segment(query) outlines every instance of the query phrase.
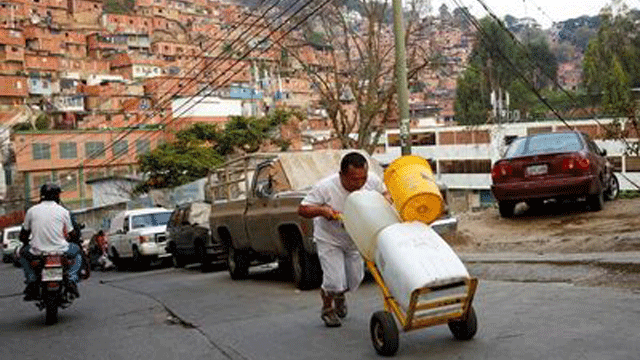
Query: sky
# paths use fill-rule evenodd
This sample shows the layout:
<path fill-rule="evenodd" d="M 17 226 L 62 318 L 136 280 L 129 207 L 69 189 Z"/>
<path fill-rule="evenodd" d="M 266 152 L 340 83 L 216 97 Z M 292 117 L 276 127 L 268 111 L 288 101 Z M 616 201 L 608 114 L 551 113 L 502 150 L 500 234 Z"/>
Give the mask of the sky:
<path fill-rule="evenodd" d="M 499 0 L 482 0 L 490 10 L 502 20 L 507 13 L 517 18 L 528 17 L 534 18 L 545 29 L 549 28 L 554 21 L 557 22 L 586 15 L 593 16 L 598 15 L 601 9 L 612 2 L 610 0 Z M 457 7 L 457 2 L 467 7 L 474 16 L 481 18 L 488 15 L 478 0 L 432 0 L 432 8 L 436 12 L 442 4 L 446 4 L 450 12 Z M 624 0 L 629 8 L 640 8 L 640 0 Z"/>

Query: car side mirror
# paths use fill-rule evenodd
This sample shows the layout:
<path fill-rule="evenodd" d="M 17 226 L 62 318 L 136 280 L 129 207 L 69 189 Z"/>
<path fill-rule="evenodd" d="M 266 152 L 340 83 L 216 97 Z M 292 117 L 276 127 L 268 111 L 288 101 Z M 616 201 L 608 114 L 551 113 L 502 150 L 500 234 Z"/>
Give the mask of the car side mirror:
<path fill-rule="evenodd" d="M 607 156 L 607 152 L 606 149 L 601 149 L 601 156 Z"/>
<path fill-rule="evenodd" d="M 269 197 L 272 193 L 272 183 L 273 182 L 269 181 L 267 182 L 258 184 L 256 191 L 256 196 L 260 198 L 265 198 Z"/>

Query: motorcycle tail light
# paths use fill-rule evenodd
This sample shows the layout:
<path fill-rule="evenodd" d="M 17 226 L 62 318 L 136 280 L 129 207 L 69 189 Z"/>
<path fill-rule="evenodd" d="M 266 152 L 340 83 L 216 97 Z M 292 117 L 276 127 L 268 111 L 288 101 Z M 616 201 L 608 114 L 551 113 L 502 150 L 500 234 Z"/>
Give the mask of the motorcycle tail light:
<path fill-rule="evenodd" d="M 56 282 L 48 282 L 47 285 L 48 288 L 54 290 L 58 288 L 59 286 L 60 285 Z"/>

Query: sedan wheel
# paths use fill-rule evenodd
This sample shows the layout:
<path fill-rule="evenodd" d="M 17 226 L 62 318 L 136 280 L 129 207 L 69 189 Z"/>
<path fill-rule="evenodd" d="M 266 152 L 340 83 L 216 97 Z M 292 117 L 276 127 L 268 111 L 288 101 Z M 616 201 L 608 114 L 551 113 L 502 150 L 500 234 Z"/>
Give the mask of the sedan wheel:
<path fill-rule="evenodd" d="M 617 198 L 619 194 L 619 182 L 617 178 L 614 174 L 611 174 L 611 176 L 609 180 L 609 183 L 606 189 L 604 194 L 605 200 L 611 201 Z"/>
<path fill-rule="evenodd" d="M 500 201 L 502 202 L 498 202 L 499 211 L 501 216 L 504 218 L 508 218 L 513 217 L 514 213 L 515 203 L 508 201 Z"/>
<path fill-rule="evenodd" d="M 593 195 L 589 195 L 587 198 L 587 203 L 591 211 L 601 211 L 604 205 L 604 194 L 602 190 L 598 193 Z"/>

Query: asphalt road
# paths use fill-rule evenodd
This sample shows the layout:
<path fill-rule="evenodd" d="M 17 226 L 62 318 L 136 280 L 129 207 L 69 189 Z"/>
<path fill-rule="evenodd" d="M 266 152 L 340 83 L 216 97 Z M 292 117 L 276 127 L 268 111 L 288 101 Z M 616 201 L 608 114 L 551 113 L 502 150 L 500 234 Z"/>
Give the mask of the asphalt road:
<path fill-rule="evenodd" d="M 21 272 L 10 265 L 0 263 L 0 359 L 278 359 L 377 359 L 368 331 L 371 314 L 383 308 L 377 284 L 369 280 L 349 299 L 349 315 L 340 328 L 327 329 L 319 318 L 320 300 L 317 291 L 299 292 L 271 267 L 253 268 L 250 280 L 233 282 L 225 271 L 202 273 L 196 268 L 180 269 L 165 268 L 142 272 L 118 272 L 96 273 L 79 287 L 82 295 L 69 309 L 61 310 L 59 324 L 44 326 L 44 313 L 37 310 L 34 305 L 21 300 Z M 397 359 L 637 359 L 640 352 L 640 334 L 637 329 L 640 318 L 640 294 L 624 289 L 578 286 L 564 282 L 507 282 L 482 279 L 474 302 L 480 329 L 473 341 L 454 341 L 447 326 L 439 326 L 402 333 Z"/>

